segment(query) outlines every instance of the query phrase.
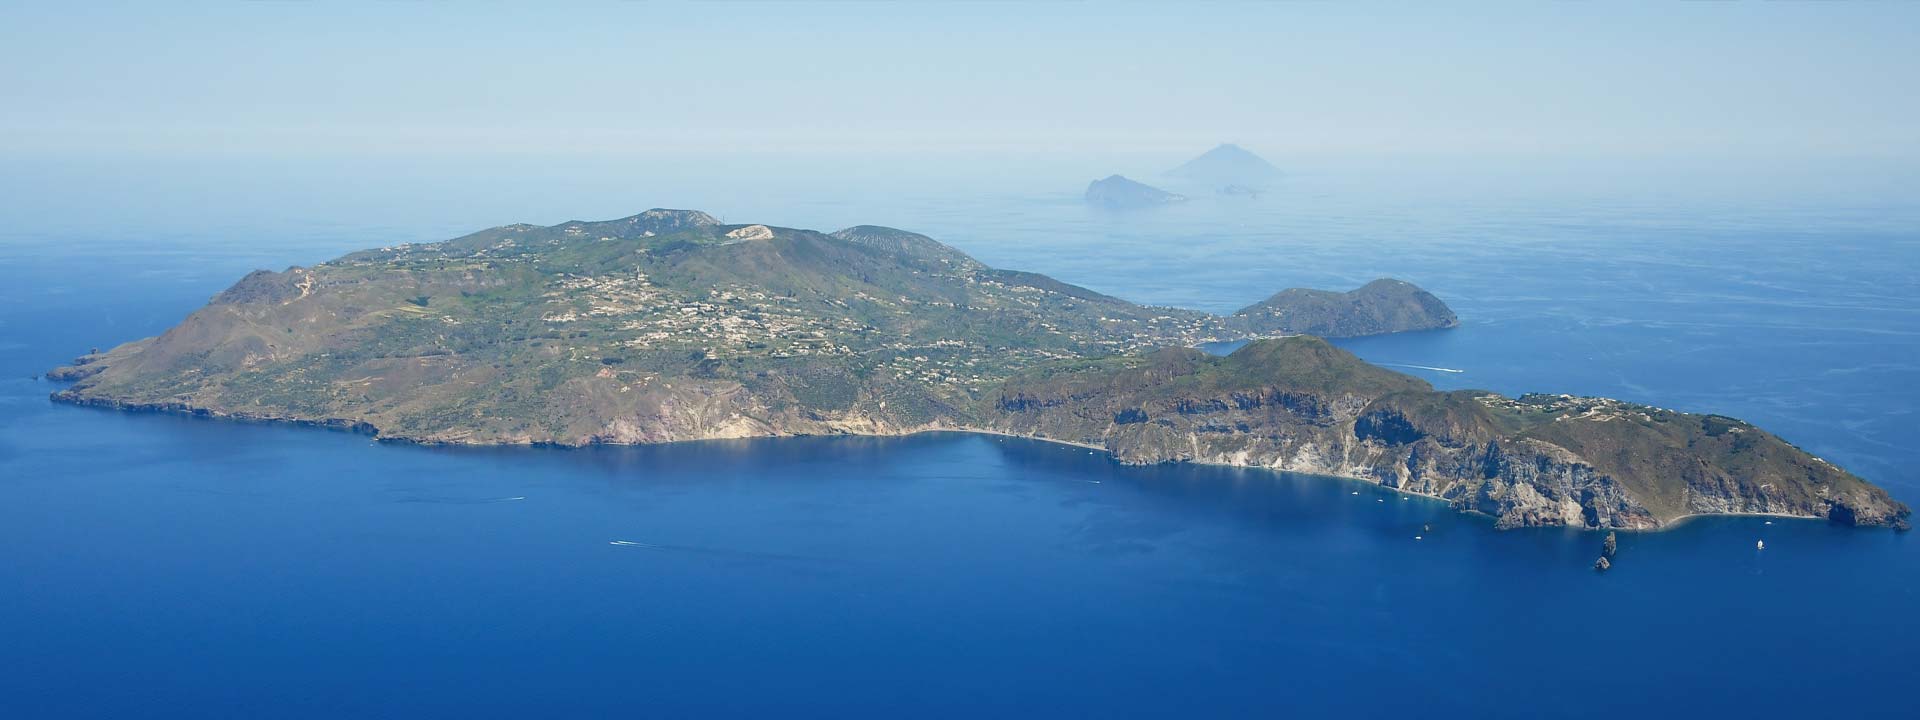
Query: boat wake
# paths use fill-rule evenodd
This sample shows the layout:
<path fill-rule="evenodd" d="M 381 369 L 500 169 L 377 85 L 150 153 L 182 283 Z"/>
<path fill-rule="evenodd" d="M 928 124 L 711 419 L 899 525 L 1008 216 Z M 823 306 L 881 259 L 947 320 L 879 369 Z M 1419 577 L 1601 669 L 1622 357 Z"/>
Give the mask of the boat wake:
<path fill-rule="evenodd" d="M 415 503 L 458 505 L 472 505 L 524 501 L 528 497 L 522 496 L 487 498 L 473 498 L 426 496 L 409 496 L 400 499 L 399 502 Z"/>
<path fill-rule="evenodd" d="M 1457 374 L 1466 372 L 1465 370 L 1432 366 L 1410 364 L 1392 363 L 1383 363 L 1374 363 L 1382 366 L 1418 369 L 1438 372 L 1453 373 Z"/>

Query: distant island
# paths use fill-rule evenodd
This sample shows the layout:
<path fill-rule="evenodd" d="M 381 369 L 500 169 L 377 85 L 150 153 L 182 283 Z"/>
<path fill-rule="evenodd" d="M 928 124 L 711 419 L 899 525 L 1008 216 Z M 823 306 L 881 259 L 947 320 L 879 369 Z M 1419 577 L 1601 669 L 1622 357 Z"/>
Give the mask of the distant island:
<path fill-rule="evenodd" d="M 1287 290 L 1231 315 L 1139 305 L 1036 274 L 992 268 L 923 235 L 871 225 L 826 233 L 756 224 L 725 224 L 701 212 L 656 209 L 615 221 L 503 226 L 443 242 L 368 250 L 309 268 L 253 272 L 162 335 L 87 355 L 47 376 L 75 383 L 52 397 L 75 404 L 352 428 L 384 439 L 425 443 L 578 445 L 827 434 L 891 435 L 940 430 L 1001 433 L 1101 448 L 1127 463 L 1207 462 L 1344 476 L 1445 499 L 1459 509 L 1492 515 L 1502 527 L 1662 528 L 1695 513 L 1769 513 L 1864 525 L 1904 525 L 1910 511 L 1877 487 L 1744 422 L 1595 398 L 1435 391 L 1421 380 L 1373 366 L 1305 332 L 1336 336 L 1446 328 L 1459 322 L 1443 301 L 1406 282 L 1381 279 L 1352 292 Z M 1191 346 L 1233 338 L 1259 338 L 1224 358 Z"/>
<path fill-rule="evenodd" d="M 1432 327 L 1454 327 L 1458 322 L 1453 312 L 1437 297 L 1407 282 L 1391 279 L 1378 279 L 1352 291 L 1342 292 L 1308 289 L 1288 289 L 1235 313 L 1234 317 L 1252 326 L 1285 328 L 1290 332 L 1336 338 L 1382 334 Z"/>
<path fill-rule="evenodd" d="M 1282 176 L 1281 171 L 1261 157 L 1235 144 L 1222 144 L 1166 172 L 1167 176 L 1210 187 L 1221 194 L 1240 195 L 1256 195 Z"/>
<path fill-rule="evenodd" d="M 1090 183 L 1084 195 L 1085 202 L 1094 206 L 1109 209 L 1127 209 L 1156 206 L 1186 201 L 1186 197 L 1137 182 L 1120 175 L 1116 174 Z"/>

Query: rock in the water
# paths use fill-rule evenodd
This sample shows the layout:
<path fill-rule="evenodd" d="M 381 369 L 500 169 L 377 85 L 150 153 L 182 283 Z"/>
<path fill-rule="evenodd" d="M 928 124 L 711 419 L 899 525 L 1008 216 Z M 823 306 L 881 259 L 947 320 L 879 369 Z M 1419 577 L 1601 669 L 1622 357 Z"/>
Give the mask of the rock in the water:
<path fill-rule="evenodd" d="M 1606 536 L 1603 542 L 1602 554 L 1603 558 L 1611 558 L 1615 556 L 1617 551 L 1617 534 L 1611 530 Z"/>

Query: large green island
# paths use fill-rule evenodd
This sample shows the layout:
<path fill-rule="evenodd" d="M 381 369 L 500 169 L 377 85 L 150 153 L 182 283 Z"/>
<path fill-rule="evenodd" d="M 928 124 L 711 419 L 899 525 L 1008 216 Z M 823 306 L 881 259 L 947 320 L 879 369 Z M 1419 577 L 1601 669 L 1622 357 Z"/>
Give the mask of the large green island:
<path fill-rule="evenodd" d="M 1350 292 L 1288 290 L 1231 315 L 1138 305 L 1039 275 L 992 268 L 923 235 L 868 225 L 827 233 L 750 224 L 730 225 L 695 211 L 653 210 L 616 221 L 503 226 L 444 242 L 367 250 L 309 268 L 251 273 L 166 333 L 82 357 L 47 377 L 75 383 L 52 397 L 68 403 L 355 428 L 388 439 L 425 443 L 585 445 L 821 434 L 893 435 L 938 430 L 993 432 L 1099 447 L 1132 464 L 1177 461 L 1231 464 L 1348 477 L 1445 499 L 1459 509 L 1490 514 L 1501 525 L 1657 529 L 1698 513 L 1755 513 L 1824 518 L 1847 524 L 1904 526 L 1910 510 L 1879 488 L 1742 421 L 1595 398 L 1437 391 L 1418 379 L 1373 366 L 1319 338 L 1454 327 L 1457 318 L 1438 298 L 1408 283 L 1382 279 Z M 1256 339 L 1224 358 L 1190 349 L 1209 340 Z"/>

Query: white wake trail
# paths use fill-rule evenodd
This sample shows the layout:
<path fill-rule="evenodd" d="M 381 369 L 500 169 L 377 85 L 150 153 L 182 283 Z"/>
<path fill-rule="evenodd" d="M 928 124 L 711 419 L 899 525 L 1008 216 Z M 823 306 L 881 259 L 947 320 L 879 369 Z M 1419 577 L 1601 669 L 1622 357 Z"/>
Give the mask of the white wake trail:
<path fill-rule="evenodd" d="M 1392 363 L 1384 363 L 1374 363 L 1383 366 L 1419 369 L 1439 372 L 1454 373 L 1462 373 L 1466 370 L 1431 366 L 1410 364 Z"/>

